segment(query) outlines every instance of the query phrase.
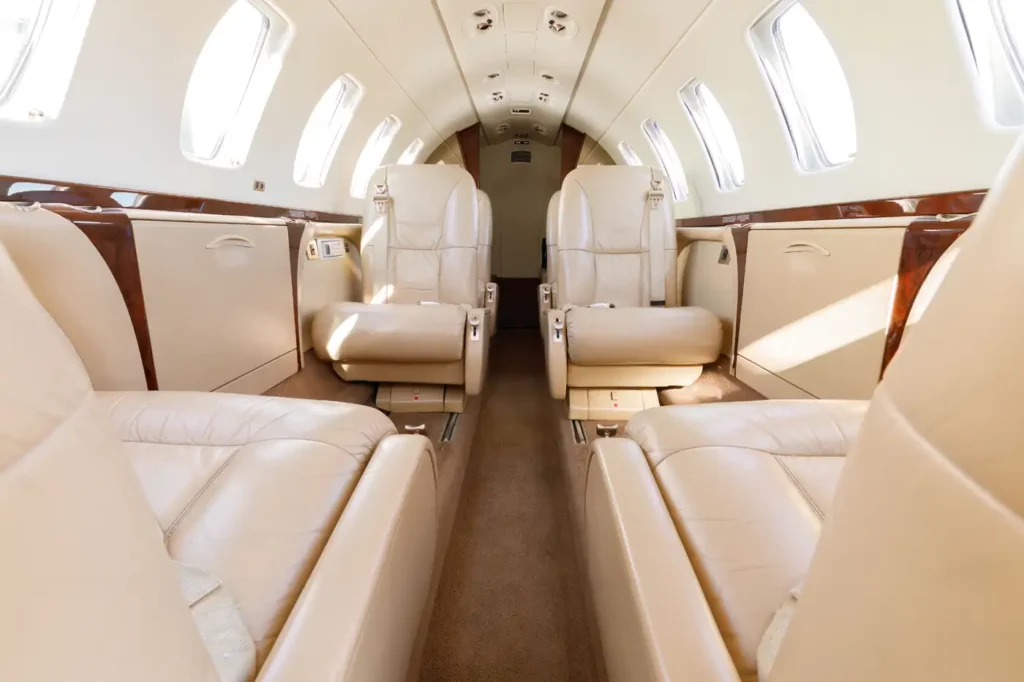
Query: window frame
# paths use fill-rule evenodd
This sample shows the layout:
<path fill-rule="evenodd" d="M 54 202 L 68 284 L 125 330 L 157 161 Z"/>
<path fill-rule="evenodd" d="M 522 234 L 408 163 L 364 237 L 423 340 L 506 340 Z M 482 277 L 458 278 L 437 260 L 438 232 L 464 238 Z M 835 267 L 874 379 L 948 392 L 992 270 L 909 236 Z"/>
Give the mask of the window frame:
<path fill-rule="evenodd" d="M 21 123 L 33 123 L 57 119 L 62 111 L 81 53 L 97 0 L 41 0 L 27 39 L 4 82 L 0 82 L 0 119 Z M 23 95 L 22 88 L 32 82 L 38 86 L 36 90 Z"/>
<path fill-rule="evenodd" d="M 856 125 L 856 110 L 852 91 L 844 68 L 828 36 L 799 0 L 780 0 L 753 23 L 749 31 L 750 38 L 758 61 L 774 95 L 776 103 L 794 150 L 799 168 L 806 172 L 820 172 L 843 166 L 855 161 L 859 141 Z M 798 5 L 806 12 L 824 37 L 836 60 L 843 85 L 850 96 L 851 116 L 853 123 L 853 152 L 849 158 L 834 161 L 829 158 L 806 104 L 799 95 L 793 77 L 793 67 L 780 30 L 781 20 L 786 13 Z"/>
<path fill-rule="evenodd" d="M 291 21 L 277 6 L 266 0 L 235 0 L 211 29 L 193 66 L 183 105 L 179 146 L 184 156 L 191 161 L 210 166 L 230 169 L 244 167 L 267 105 L 275 87 L 286 55 L 294 38 L 295 30 Z M 190 137 L 194 126 L 189 115 L 193 85 L 204 55 L 222 22 L 235 6 L 242 3 L 248 4 L 263 16 L 261 35 L 256 43 L 245 85 L 234 111 L 225 120 L 225 124 L 207 157 L 191 148 Z"/>
<path fill-rule="evenodd" d="M 1015 128 L 1024 126 L 1024 45 L 1017 40 L 1010 29 L 1004 6 L 1005 0 L 950 0 L 960 21 L 961 29 L 965 37 L 981 104 L 992 123 L 1001 128 Z"/>
<path fill-rule="evenodd" d="M 682 202 L 688 199 L 689 190 L 684 167 L 676 149 L 667 135 L 654 118 L 648 118 L 640 125 L 659 163 L 660 168 L 666 177 L 672 190 L 674 202 Z"/>
<path fill-rule="evenodd" d="M 369 185 L 375 171 L 379 168 L 395 140 L 402 126 L 401 118 L 393 114 L 389 114 L 378 125 L 367 139 L 354 168 L 350 185 L 350 196 L 357 199 L 365 199 L 369 189 Z M 386 139 L 386 144 L 381 143 Z"/>
<path fill-rule="evenodd" d="M 642 160 L 636 152 L 628 142 L 623 140 L 618 143 L 616 148 L 618 152 L 623 159 L 626 165 L 633 167 L 641 167 L 644 165 Z"/>
<path fill-rule="evenodd" d="M 323 187 L 336 158 L 337 152 L 364 94 L 364 90 L 360 83 L 349 74 L 344 74 L 332 82 L 318 100 L 310 114 L 299 141 L 293 168 L 293 181 L 300 186 L 310 188 L 319 188 Z M 319 109 L 333 88 L 340 84 L 342 89 L 336 97 L 333 107 L 325 125 L 319 132 L 311 128 Z M 315 156 L 311 156 L 310 162 L 303 164 L 303 172 L 300 176 L 300 163 L 307 137 L 315 135 L 321 140 L 330 137 L 330 143 L 318 151 Z M 312 171 L 319 165 L 319 172 Z"/>
<path fill-rule="evenodd" d="M 678 93 L 681 106 L 686 110 L 703 145 L 720 191 L 735 191 L 745 184 L 745 168 L 742 157 L 742 152 L 733 126 L 724 109 L 709 87 L 698 79 L 691 79 Z M 718 106 L 721 111 L 724 123 L 728 130 L 718 130 L 708 112 L 709 102 L 702 89 Z M 731 136 L 737 155 L 735 161 L 729 157 L 722 139 L 723 135 Z"/>

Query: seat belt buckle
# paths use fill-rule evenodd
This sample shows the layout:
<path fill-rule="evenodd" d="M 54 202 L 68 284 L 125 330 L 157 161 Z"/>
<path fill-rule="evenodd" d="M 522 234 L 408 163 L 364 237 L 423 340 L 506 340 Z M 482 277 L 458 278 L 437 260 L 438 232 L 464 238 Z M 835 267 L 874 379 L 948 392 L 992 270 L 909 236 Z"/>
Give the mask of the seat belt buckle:
<path fill-rule="evenodd" d="M 375 185 L 374 203 L 376 210 L 379 214 L 385 214 L 388 210 L 389 193 L 387 184 Z"/>
<path fill-rule="evenodd" d="M 564 321 L 556 319 L 553 323 L 554 334 L 553 343 L 561 343 L 563 335 L 564 327 Z"/>
<path fill-rule="evenodd" d="M 495 302 L 495 298 L 497 293 L 497 284 L 493 283 L 488 283 L 485 290 L 486 292 L 486 302 L 489 304 Z"/>
<path fill-rule="evenodd" d="M 479 316 L 473 315 L 468 318 L 468 324 L 470 325 L 471 331 L 470 337 L 472 341 L 479 341 L 481 337 L 480 331 L 482 322 Z"/>

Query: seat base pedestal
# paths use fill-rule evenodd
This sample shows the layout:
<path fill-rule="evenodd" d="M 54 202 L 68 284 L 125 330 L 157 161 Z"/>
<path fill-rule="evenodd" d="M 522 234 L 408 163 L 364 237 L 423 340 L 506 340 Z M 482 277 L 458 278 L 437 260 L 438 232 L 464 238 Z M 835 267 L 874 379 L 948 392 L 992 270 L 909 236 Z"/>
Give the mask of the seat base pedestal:
<path fill-rule="evenodd" d="M 659 398 L 656 390 L 652 389 L 643 390 L 631 389 L 593 389 L 569 388 L 566 401 L 570 420 L 602 420 L 625 421 L 638 412 L 659 406 Z"/>
<path fill-rule="evenodd" d="M 376 406 L 379 410 L 395 413 L 464 413 L 466 399 L 465 390 L 460 386 L 401 384 L 380 384 L 377 391 Z"/>

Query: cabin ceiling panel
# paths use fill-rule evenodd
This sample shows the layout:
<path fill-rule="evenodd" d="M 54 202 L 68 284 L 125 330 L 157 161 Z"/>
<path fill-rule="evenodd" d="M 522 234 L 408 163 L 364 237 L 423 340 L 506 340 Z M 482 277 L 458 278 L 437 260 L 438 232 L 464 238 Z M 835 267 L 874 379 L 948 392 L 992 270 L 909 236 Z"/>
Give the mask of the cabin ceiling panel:
<path fill-rule="evenodd" d="M 605 18 L 579 82 L 578 88 L 567 112 L 566 123 L 599 139 L 656 70 L 713 0 L 608 0 Z M 719 4 L 729 5 L 730 1 L 719 0 Z"/>
<path fill-rule="evenodd" d="M 361 40 L 420 110 L 441 136 L 445 137 L 475 122 L 477 117 L 435 7 L 427 0 L 330 0 Z M 372 87 L 373 83 L 363 84 Z"/>
<path fill-rule="evenodd" d="M 519 133 L 550 144 L 554 142 L 570 101 L 605 4 L 604 0 L 572 0 L 536 2 L 495 2 L 491 0 L 436 0 L 488 141 L 495 145 Z"/>

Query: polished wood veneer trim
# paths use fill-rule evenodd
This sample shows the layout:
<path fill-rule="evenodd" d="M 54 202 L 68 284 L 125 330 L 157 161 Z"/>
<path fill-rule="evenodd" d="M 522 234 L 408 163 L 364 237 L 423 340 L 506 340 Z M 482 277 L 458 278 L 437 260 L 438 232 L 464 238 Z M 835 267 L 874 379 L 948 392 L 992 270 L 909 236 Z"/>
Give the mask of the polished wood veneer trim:
<path fill-rule="evenodd" d="M 478 188 L 480 188 L 481 161 L 480 157 L 481 149 L 481 134 L 482 126 L 479 122 L 457 132 L 457 137 L 462 155 L 465 169 L 472 175 Z"/>
<path fill-rule="evenodd" d="M 967 218 L 947 223 L 939 222 L 933 219 L 916 222 L 908 227 L 904 237 L 899 266 L 897 283 L 890 315 L 880 373 L 881 377 L 897 351 L 904 335 L 912 306 L 926 278 L 943 253 L 966 231 L 973 219 Z"/>
<path fill-rule="evenodd" d="M 687 227 L 724 226 L 747 223 L 767 223 L 886 217 L 929 216 L 944 214 L 964 214 L 977 213 L 987 193 L 986 189 L 970 191 L 862 201 L 768 210 L 745 213 L 682 219 L 677 220 L 677 227 Z"/>
<path fill-rule="evenodd" d="M 568 174 L 578 166 L 585 139 L 585 135 L 581 132 L 567 125 L 563 125 L 561 129 L 561 179 L 563 182 Z"/>
<path fill-rule="evenodd" d="M 93 244 L 109 268 L 119 288 L 128 311 L 138 344 L 148 390 L 158 390 L 158 384 L 137 253 L 133 224 L 121 210 L 104 210 L 100 212 L 90 212 L 66 205 L 43 205 L 49 210 L 74 223 Z"/>
<path fill-rule="evenodd" d="M 237 216 L 261 218 L 278 218 L 330 223 L 361 223 L 361 217 L 345 214 L 188 196 L 32 178 L 9 176 L 0 176 L 0 201 L 19 201 L 61 204 L 80 207 L 120 208 L 133 208 L 199 214 Z M 53 186 L 57 189 L 10 192 L 14 184 L 28 182 Z M 132 206 L 125 207 L 114 198 L 114 194 L 134 194 Z"/>

